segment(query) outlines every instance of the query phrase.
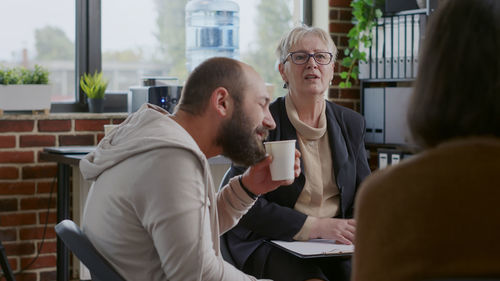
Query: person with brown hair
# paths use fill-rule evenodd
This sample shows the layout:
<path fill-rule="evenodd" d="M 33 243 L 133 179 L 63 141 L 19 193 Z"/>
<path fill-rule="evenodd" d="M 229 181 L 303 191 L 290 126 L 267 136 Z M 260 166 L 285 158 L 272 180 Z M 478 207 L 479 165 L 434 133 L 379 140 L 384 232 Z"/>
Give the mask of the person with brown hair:
<path fill-rule="evenodd" d="M 229 58 L 212 58 L 199 65 L 191 74 L 185 84 L 179 104 L 174 113 L 170 113 L 157 106 L 146 104 L 130 116 L 100 142 L 96 150 L 80 161 L 80 169 L 85 179 L 95 181 L 90 190 L 83 214 L 83 231 L 99 251 L 126 280 L 134 281 L 199 280 L 214 281 L 255 280 L 253 276 L 246 275 L 222 259 L 219 246 L 219 235 L 234 226 L 242 215 L 254 204 L 256 197 L 291 181 L 272 181 L 269 168 L 272 158 L 266 155 L 262 142 L 276 125 L 269 111 L 270 98 L 262 79 L 254 69 L 245 64 Z M 207 158 L 222 154 L 237 162 L 251 166 L 242 176 L 232 178 L 225 188 L 216 194 Z M 295 175 L 300 173 L 300 154 L 296 152 Z"/>
<path fill-rule="evenodd" d="M 408 113 L 408 121 L 414 140 L 424 150 L 399 164 L 374 173 L 362 183 L 356 202 L 357 231 L 355 237 L 356 246 L 353 261 L 353 281 L 408 281 L 458 277 L 500 277 L 500 213 L 498 209 L 500 202 L 500 183 L 499 178 L 500 164 L 500 0 L 450 0 L 441 3 L 437 11 L 431 16 L 421 56 L 418 74 Z"/>

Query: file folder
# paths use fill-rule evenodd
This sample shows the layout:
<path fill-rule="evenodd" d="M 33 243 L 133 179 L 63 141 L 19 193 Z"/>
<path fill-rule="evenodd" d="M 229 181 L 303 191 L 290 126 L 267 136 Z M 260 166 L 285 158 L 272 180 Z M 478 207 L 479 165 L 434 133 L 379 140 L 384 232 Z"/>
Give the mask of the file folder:
<path fill-rule="evenodd" d="M 385 88 L 365 88 L 363 98 L 363 113 L 365 117 L 366 123 L 366 127 L 365 142 L 370 143 L 384 143 L 384 94 Z"/>
<path fill-rule="evenodd" d="M 379 169 L 383 169 L 387 167 L 388 165 L 388 157 L 387 153 L 383 152 L 379 152 L 378 155 L 378 163 Z"/>
<path fill-rule="evenodd" d="M 395 17 L 392 17 L 392 43 L 393 41 L 392 50 L 392 78 L 399 78 L 399 65 L 398 61 L 399 51 L 399 19 L 397 16 L 393 16 Z"/>
<path fill-rule="evenodd" d="M 393 46 L 392 37 L 392 17 L 388 17 L 384 18 L 384 30 L 385 42 L 384 44 L 385 48 L 384 52 L 385 66 L 385 78 L 390 79 L 392 78 L 392 56 L 393 58 L 392 49 L 392 44 Z"/>
<path fill-rule="evenodd" d="M 384 106 L 385 110 L 384 121 L 385 143 L 390 144 L 408 144 L 410 135 L 408 127 L 406 115 L 409 101 L 413 88 L 409 87 L 389 87 L 385 89 L 385 102 Z"/>
<path fill-rule="evenodd" d="M 413 37 L 413 15 L 406 15 L 405 26 L 406 33 L 405 34 L 406 41 L 405 48 L 405 78 L 410 78 L 414 77 L 413 74 Z"/>
<path fill-rule="evenodd" d="M 399 19 L 399 25 L 398 32 L 399 30 L 398 55 L 398 78 L 405 78 L 405 48 L 406 40 L 405 35 L 406 31 L 405 20 L 405 16 L 400 16 Z"/>
<path fill-rule="evenodd" d="M 380 79 L 384 79 L 385 77 L 385 71 L 384 69 L 385 61 L 383 56 L 384 52 L 384 25 L 385 21 L 383 18 L 379 18 L 377 22 L 377 38 L 376 42 L 377 50 L 376 55 L 377 53 L 376 61 L 377 59 L 377 78 Z"/>

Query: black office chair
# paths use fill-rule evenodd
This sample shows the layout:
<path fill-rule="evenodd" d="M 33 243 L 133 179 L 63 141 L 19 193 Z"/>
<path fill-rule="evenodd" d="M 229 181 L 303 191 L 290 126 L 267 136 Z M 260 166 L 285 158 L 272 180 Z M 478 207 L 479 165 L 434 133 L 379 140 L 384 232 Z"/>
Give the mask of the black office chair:
<path fill-rule="evenodd" d="M 0 240 L 0 263 L 2 270 L 4 278 L 5 276 L 6 281 L 15 281 L 14 275 L 9 263 L 6 255 L 4 246 L 2 244 Z"/>
<path fill-rule="evenodd" d="M 81 230 L 73 221 L 67 219 L 62 221 L 55 226 L 55 230 L 57 234 L 62 240 L 64 243 L 77 257 L 89 270 L 93 281 L 126 281 L 97 250 L 86 236 Z"/>

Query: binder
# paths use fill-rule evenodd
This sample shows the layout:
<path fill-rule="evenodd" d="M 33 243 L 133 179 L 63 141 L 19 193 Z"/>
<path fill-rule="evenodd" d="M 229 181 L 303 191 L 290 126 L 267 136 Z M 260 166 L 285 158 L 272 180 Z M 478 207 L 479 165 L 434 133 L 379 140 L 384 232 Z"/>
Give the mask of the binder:
<path fill-rule="evenodd" d="M 409 87 L 389 87 L 385 89 L 385 101 L 384 106 L 385 110 L 384 121 L 384 129 L 385 143 L 390 144 L 408 144 L 410 139 L 410 135 L 408 127 L 406 115 L 409 101 L 413 88 Z"/>
<path fill-rule="evenodd" d="M 398 53 L 398 78 L 405 78 L 405 46 L 406 40 L 405 35 L 406 31 L 405 20 L 405 16 L 400 16 L 399 19 L 399 30 L 398 28 L 399 33 L 398 48 L 399 46 Z"/>
<path fill-rule="evenodd" d="M 379 169 L 383 169 L 387 167 L 388 165 L 388 154 L 385 152 L 379 152 L 378 155 L 378 163 Z"/>
<path fill-rule="evenodd" d="M 370 76 L 370 68 L 369 64 L 370 56 L 370 48 L 367 48 L 362 42 L 360 46 L 360 51 L 361 53 L 365 53 L 365 58 L 366 56 L 367 61 L 359 61 L 359 79 L 368 79 Z"/>
<path fill-rule="evenodd" d="M 422 37 L 421 32 L 425 30 L 426 29 L 421 26 L 426 24 L 421 22 L 424 21 L 425 23 L 425 15 L 417 15 L 414 17 L 413 26 L 413 77 L 416 77 L 418 72 L 418 62 L 420 43 L 421 35 Z"/>
<path fill-rule="evenodd" d="M 366 127 L 365 142 L 370 143 L 384 143 L 384 94 L 385 88 L 365 88 L 363 98 L 363 114 L 365 118 L 366 122 Z"/>
<path fill-rule="evenodd" d="M 401 158 L 401 155 L 398 153 L 391 153 L 391 165 L 394 165 L 399 163 Z"/>
<path fill-rule="evenodd" d="M 377 79 L 381 79 L 385 78 L 385 72 L 384 68 L 385 62 L 383 55 L 384 51 L 384 25 L 385 21 L 383 18 L 379 18 L 377 22 L 377 38 L 376 42 L 377 50 L 377 58 L 376 56 L 377 64 Z"/>
<path fill-rule="evenodd" d="M 392 78 L 392 44 L 393 46 L 392 39 L 392 17 L 387 17 L 385 18 L 384 19 L 384 30 L 385 42 L 384 44 L 385 48 L 384 52 L 385 66 L 385 78 L 389 79 Z"/>
<path fill-rule="evenodd" d="M 410 78 L 414 77 L 413 74 L 413 42 L 413 15 L 406 15 L 405 28 L 406 31 L 405 36 L 406 40 L 405 49 L 405 78 Z"/>
<path fill-rule="evenodd" d="M 377 78 L 377 59 L 376 61 L 377 55 L 377 45 L 376 43 L 372 43 L 371 47 L 370 48 L 370 78 L 373 79 Z M 375 42 L 375 41 L 377 37 L 377 25 L 376 25 L 371 29 L 372 42 Z"/>
<path fill-rule="evenodd" d="M 399 51 L 399 44 L 398 46 L 399 38 L 399 19 L 397 16 L 393 16 L 395 17 L 392 17 L 392 51 L 393 56 L 392 57 L 392 78 L 399 78 L 399 65 L 398 61 Z"/>

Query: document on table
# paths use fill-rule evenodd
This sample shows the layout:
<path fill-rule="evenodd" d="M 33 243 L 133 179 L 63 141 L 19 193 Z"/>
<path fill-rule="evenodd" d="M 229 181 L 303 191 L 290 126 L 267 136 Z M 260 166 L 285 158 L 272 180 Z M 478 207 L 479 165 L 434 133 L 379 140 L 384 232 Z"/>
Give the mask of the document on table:
<path fill-rule="evenodd" d="M 303 258 L 316 258 L 320 257 L 343 256 L 351 256 L 354 251 L 354 245 L 336 244 L 334 240 L 320 239 L 313 239 L 306 241 L 294 241 L 290 242 L 286 241 L 274 240 L 266 241 L 273 245 L 297 256 Z"/>

